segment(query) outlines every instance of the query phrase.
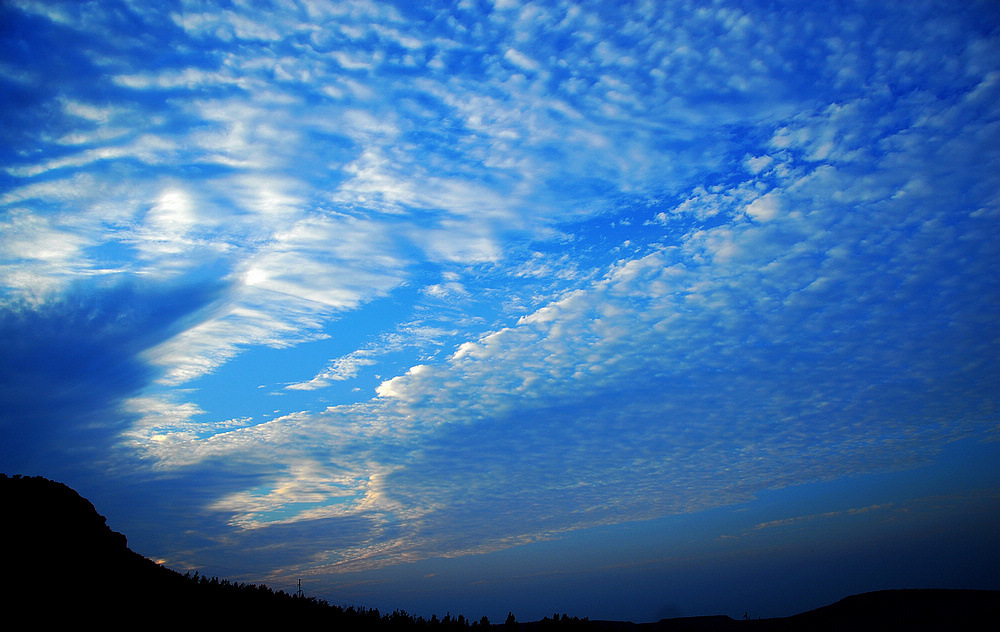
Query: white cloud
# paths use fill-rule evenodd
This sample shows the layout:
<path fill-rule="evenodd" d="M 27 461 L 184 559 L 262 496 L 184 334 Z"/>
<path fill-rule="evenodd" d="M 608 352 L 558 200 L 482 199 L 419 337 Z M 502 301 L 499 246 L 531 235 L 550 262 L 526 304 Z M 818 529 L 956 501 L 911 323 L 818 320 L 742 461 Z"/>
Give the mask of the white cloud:
<path fill-rule="evenodd" d="M 88 149 L 75 154 L 49 160 L 38 164 L 6 168 L 9 174 L 19 178 L 28 178 L 38 176 L 54 170 L 86 167 L 98 162 L 117 160 L 125 158 L 138 160 L 147 164 L 161 163 L 177 147 L 172 141 L 159 136 L 148 134 L 136 138 L 133 142 L 122 145 Z"/>
<path fill-rule="evenodd" d="M 765 155 L 763 156 L 747 156 L 745 159 L 745 163 L 750 172 L 756 175 L 765 170 L 773 163 L 774 159 L 770 156 Z"/>
<path fill-rule="evenodd" d="M 328 368 L 307 382 L 295 383 L 286 386 L 287 389 L 296 390 L 315 390 L 329 385 L 330 381 L 341 381 L 350 379 L 356 376 L 362 367 L 374 365 L 377 361 L 373 358 L 374 352 L 366 349 L 362 349 L 341 357 L 331 362 Z"/>
<path fill-rule="evenodd" d="M 246 82 L 242 79 L 218 72 L 211 72 L 196 68 L 188 68 L 183 70 L 167 72 L 153 75 L 149 74 L 133 75 L 119 75 L 112 78 L 114 82 L 127 88 L 140 89 L 157 88 L 161 89 L 184 88 L 190 89 L 207 86 L 228 84 L 243 87 L 248 87 Z"/>
<path fill-rule="evenodd" d="M 764 222 L 772 220 L 781 212 L 781 202 L 779 197 L 775 193 L 771 192 L 756 199 L 744 208 L 746 213 L 756 220 Z"/>
<path fill-rule="evenodd" d="M 540 67 L 539 63 L 518 50 L 511 48 L 506 51 L 504 55 L 505 59 L 519 68 L 531 72 L 536 71 Z"/>

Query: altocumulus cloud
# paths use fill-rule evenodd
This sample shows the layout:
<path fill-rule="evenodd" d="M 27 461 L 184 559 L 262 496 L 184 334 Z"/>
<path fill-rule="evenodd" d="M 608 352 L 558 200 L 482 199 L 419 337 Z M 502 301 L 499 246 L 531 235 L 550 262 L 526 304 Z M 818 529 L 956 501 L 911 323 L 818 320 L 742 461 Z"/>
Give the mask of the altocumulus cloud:
<path fill-rule="evenodd" d="M 995 8 L 990 3 L 765 7 L 660 3 L 469 3 L 437 8 L 360 2 L 242 3 L 43 3 L 24 0 L 1 9 L 8 28 L 0 71 L 4 90 L 0 320 L 5 463 L 54 464 L 73 441 L 146 477 L 201 491 L 170 515 L 207 540 L 175 536 L 156 545 L 178 565 L 237 558 L 235 551 L 267 551 L 252 572 L 280 577 L 360 570 L 404 561 L 491 551 L 592 526 L 689 512 L 748 499 L 765 490 L 924 463 L 949 440 L 995 433 L 997 409 L 1000 200 L 1000 78 Z M 260 408 L 220 417 L 201 390 L 217 371 L 264 347 L 288 353 L 328 342 L 334 350 L 274 382 L 301 407 L 269 419 Z M 344 402 L 327 393 L 354 380 L 371 396 Z M 382 323 L 374 334 L 340 326 L 354 315 Z"/>

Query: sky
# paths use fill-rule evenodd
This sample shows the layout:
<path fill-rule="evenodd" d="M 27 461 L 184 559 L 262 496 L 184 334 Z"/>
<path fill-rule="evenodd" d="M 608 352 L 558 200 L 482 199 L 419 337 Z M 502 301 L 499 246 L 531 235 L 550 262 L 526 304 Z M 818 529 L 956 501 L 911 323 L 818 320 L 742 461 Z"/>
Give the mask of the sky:
<path fill-rule="evenodd" d="M 1000 5 L 995 2 L 616 1 L 612 2 L 231 0 L 6 1 L 0 5 L 0 471 L 58 479 L 87 497 L 136 551 L 171 568 L 294 590 L 344 605 L 502 621 L 510 611 L 522 622 L 555 614 L 639 622 L 689 615 L 785 616 L 868 590 L 899 588 L 1000 588 L 1000 127 Z"/>

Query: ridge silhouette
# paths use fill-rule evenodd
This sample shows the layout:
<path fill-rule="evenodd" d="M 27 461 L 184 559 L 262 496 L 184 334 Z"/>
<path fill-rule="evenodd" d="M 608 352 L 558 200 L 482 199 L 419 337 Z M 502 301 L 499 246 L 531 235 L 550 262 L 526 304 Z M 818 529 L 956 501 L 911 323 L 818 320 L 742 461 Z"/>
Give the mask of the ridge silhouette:
<path fill-rule="evenodd" d="M 1 568 L 6 585 L 3 602 L 10 621 L 14 614 L 24 615 L 30 627 L 95 623 L 109 629 L 202 625 L 245 626 L 255 629 L 308 625 L 337 630 L 502 630 L 506 632 L 554 632 L 562 630 L 590 630 L 594 632 L 704 632 L 735 630 L 773 632 L 850 630 L 854 631 L 995 630 L 1000 622 L 1000 591 L 917 589 L 880 591 L 851 596 L 830 605 L 789 617 L 739 621 L 723 615 L 666 619 L 652 623 L 597 621 L 557 615 L 534 622 L 517 622 L 512 612 L 504 623 L 491 624 L 486 616 L 474 621 L 463 616 L 425 619 L 400 611 L 383 614 L 376 609 L 334 606 L 316 598 L 291 595 L 262 585 L 237 583 L 198 575 L 184 575 L 155 563 L 129 549 L 125 536 L 112 530 L 93 505 L 68 486 L 40 477 L 0 474 L 0 504 L 6 513 L 0 522 Z"/>

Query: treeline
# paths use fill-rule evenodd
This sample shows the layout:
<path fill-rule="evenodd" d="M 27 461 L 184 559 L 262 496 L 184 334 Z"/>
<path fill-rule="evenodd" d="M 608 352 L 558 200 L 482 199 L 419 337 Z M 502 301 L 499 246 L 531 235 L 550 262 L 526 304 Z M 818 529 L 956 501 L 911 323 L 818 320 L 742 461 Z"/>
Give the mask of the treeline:
<path fill-rule="evenodd" d="M 502 630 L 506 632 L 515 632 L 527 628 L 534 630 L 581 630 L 594 628 L 589 620 L 555 614 L 540 621 L 524 624 L 519 624 L 511 612 L 502 625 L 494 625 L 485 614 L 479 620 L 467 619 L 462 613 L 455 617 L 449 612 L 440 618 L 434 613 L 429 619 L 422 616 L 415 616 L 403 610 L 382 613 L 377 608 L 331 605 L 327 601 L 313 597 L 294 595 L 281 591 L 275 591 L 262 584 L 241 583 L 209 576 L 186 573 L 183 578 L 201 591 L 206 604 L 224 604 L 244 611 L 248 608 L 260 608 L 269 603 L 273 606 L 281 604 L 295 610 L 294 616 L 321 617 L 324 623 L 336 629 L 359 630 L 390 630 L 395 631 L 418 630 Z"/>

